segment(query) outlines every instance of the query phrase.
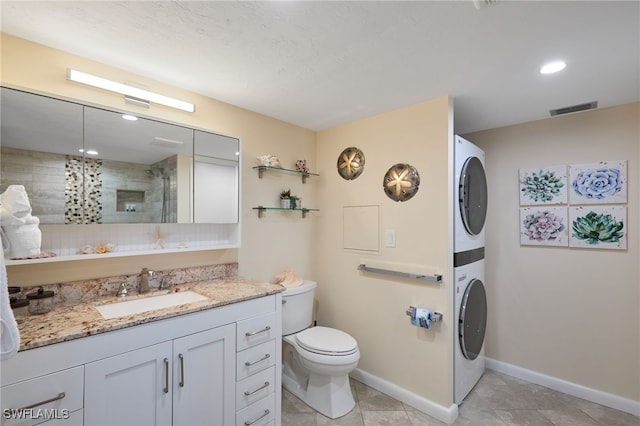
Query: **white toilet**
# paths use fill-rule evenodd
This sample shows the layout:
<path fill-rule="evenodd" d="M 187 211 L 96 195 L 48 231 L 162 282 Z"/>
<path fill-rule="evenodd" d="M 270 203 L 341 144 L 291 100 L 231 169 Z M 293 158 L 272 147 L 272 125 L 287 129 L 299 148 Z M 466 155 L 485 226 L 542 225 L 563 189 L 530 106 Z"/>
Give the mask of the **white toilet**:
<path fill-rule="evenodd" d="M 282 383 L 285 388 L 317 411 L 330 418 L 334 419 L 343 416 L 351 411 L 355 405 L 349 382 L 348 374 L 357 366 L 360 356 L 356 340 L 348 334 L 336 329 L 325 327 L 311 327 L 314 296 L 316 282 L 306 280 L 302 285 L 289 288 L 282 293 L 283 303 L 283 354 Z"/>

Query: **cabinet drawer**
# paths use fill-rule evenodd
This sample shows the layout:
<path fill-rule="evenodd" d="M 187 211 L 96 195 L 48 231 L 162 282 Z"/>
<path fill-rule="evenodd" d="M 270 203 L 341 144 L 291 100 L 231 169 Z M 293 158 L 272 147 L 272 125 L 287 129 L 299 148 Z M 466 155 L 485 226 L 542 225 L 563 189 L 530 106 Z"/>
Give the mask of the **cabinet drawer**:
<path fill-rule="evenodd" d="M 236 365 L 237 369 L 236 376 L 236 380 L 239 381 L 251 375 L 275 365 L 276 359 L 276 340 L 274 339 L 269 341 L 237 353 L 237 361 Z"/>
<path fill-rule="evenodd" d="M 59 422 L 70 419 L 71 413 L 83 408 L 83 397 L 84 367 L 80 366 L 6 386 L 0 389 L 2 405 L 2 425 L 31 425 L 41 423 L 47 420 L 55 420 Z M 17 409 L 30 407 L 18 414 Z"/>
<path fill-rule="evenodd" d="M 247 320 L 237 322 L 237 351 L 240 351 L 255 345 L 272 339 L 276 337 L 276 332 L 281 328 L 276 328 L 276 312 L 258 316 Z"/>
<path fill-rule="evenodd" d="M 236 426 L 261 426 L 270 424 L 275 418 L 275 394 L 271 393 L 270 395 L 237 412 L 236 417 Z"/>
<path fill-rule="evenodd" d="M 255 374 L 237 383 L 236 388 L 236 410 L 242 409 L 272 393 L 275 391 L 275 366 L 268 369 Z"/>

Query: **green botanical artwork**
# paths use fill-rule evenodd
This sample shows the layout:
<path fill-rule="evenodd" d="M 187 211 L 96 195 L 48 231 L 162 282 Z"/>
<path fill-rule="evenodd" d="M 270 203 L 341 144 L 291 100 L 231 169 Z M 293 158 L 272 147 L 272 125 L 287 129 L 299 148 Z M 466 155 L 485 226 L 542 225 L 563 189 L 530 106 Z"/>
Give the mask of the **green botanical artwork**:
<path fill-rule="evenodd" d="M 575 247 L 606 248 L 626 249 L 626 234 L 625 230 L 626 208 L 621 206 L 608 206 L 606 207 L 595 207 L 588 209 L 581 207 L 576 207 L 572 208 L 571 222 L 572 231 L 571 235 L 570 246 Z"/>
<path fill-rule="evenodd" d="M 549 204 L 567 204 L 566 179 L 566 166 L 551 166 L 549 167 L 530 169 L 520 169 L 520 205 L 526 205 Z"/>

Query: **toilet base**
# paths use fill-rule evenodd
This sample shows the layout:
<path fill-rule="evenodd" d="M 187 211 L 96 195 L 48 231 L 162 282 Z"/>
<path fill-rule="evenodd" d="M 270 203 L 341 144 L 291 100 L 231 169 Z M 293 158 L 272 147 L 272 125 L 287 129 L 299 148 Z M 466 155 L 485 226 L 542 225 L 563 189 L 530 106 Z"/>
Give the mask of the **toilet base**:
<path fill-rule="evenodd" d="M 283 387 L 300 399 L 312 408 L 329 418 L 334 419 L 341 417 L 349 413 L 355 406 L 355 401 L 352 394 L 348 375 L 340 376 L 327 376 L 310 373 L 306 391 L 295 380 L 283 373 L 282 382 Z"/>

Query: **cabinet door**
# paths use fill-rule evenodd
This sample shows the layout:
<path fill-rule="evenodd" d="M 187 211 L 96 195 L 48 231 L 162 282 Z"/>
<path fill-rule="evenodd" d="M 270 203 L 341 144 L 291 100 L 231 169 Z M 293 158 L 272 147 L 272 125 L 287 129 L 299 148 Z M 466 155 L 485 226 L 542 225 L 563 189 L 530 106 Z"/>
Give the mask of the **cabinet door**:
<path fill-rule="evenodd" d="M 85 365 L 85 396 L 84 423 L 88 425 L 132 426 L 171 425 L 172 402 L 170 365 L 172 354 L 172 342 L 165 342 L 91 363 Z"/>
<path fill-rule="evenodd" d="M 174 340 L 173 361 L 174 368 L 173 425 L 232 425 L 235 419 L 235 324 L 231 324 Z"/>

